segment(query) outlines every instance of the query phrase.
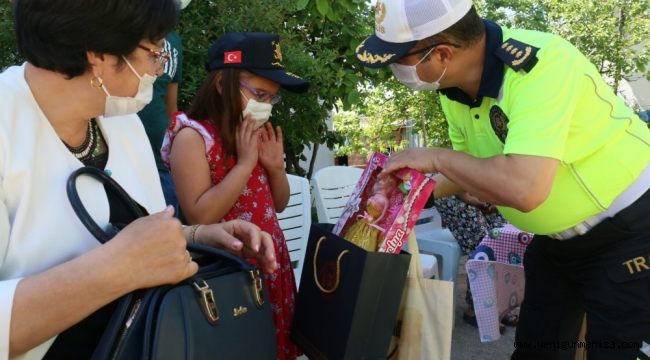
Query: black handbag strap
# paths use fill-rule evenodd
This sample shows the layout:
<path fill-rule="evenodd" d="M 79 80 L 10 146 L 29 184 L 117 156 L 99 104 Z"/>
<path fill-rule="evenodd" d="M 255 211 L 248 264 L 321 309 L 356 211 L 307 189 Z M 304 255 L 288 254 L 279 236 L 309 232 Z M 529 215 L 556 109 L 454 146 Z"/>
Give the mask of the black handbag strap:
<path fill-rule="evenodd" d="M 77 169 L 69 176 L 66 186 L 67 195 L 73 209 L 83 224 L 99 242 L 105 243 L 111 239 L 115 234 L 115 232 L 111 233 L 104 231 L 94 220 L 90 215 L 83 204 L 78 193 L 77 186 L 77 178 L 83 175 L 90 176 L 102 183 L 105 189 L 113 194 L 116 199 L 123 203 L 132 216 L 132 220 L 148 215 L 148 213 L 139 206 L 118 183 L 103 171 L 97 168 L 88 166 Z"/>
<path fill-rule="evenodd" d="M 76 170 L 69 176 L 66 187 L 68 197 L 73 209 L 81 221 L 84 225 L 99 242 L 105 243 L 111 239 L 115 234 L 104 231 L 89 214 L 82 202 L 77 190 L 77 180 L 80 176 L 85 175 L 89 176 L 101 182 L 106 190 L 111 192 L 117 200 L 121 202 L 130 213 L 132 220 L 148 215 L 148 213 L 138 205 L 136 201 L 112 178 L 102 170 L 94 167 L 83 167 Z M 195 244 L 188 244 L 187 249 L 191 252 L 200 254 L 207 257 L 220 260 L 224 259 L 230 262 L 236 267 L 246 271 L 250 270 L 254 267 L 241 258 L 219 249 L 210 246 Z"/>

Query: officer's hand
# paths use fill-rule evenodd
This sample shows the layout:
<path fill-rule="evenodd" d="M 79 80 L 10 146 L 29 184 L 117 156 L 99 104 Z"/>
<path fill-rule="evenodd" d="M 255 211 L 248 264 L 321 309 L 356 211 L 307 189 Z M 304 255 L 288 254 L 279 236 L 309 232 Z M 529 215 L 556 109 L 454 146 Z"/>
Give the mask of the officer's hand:
<path fill-rule="evenodd" d="M 438 155 L 440 148 L 411 148 L 391 155 L 380 176 L 382 177 L 387 175 L 402 168 L 411 168 L 419 171 L 423 173 L 429 173 L 438 172 L 438 171 L 435 165 L 435 157 Z"/>

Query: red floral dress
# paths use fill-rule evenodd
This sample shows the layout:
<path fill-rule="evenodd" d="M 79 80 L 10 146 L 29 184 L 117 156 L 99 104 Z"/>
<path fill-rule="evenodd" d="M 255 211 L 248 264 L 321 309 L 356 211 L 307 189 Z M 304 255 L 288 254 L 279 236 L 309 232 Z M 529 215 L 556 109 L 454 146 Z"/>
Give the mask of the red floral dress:
<path fill-rule="evenodd" d="M 240 196 L 235 204 L 225 216 L 224 220 L 242 219 L 256 224 L 264 231 L 270 234 L 274 242 L 276 259 L 280 268 L 273 273 L 266 276 L 269 298 L 273 312 L 277 333 L 278 359 L 295 359 L 301 353 L 289 337 L 293 318 L 296 289 L 294 275 L 286 242 L 278 222 L 267 173 L 265 169 L 258 162 Z M 168 162 L 169 154 L 174 137 L 183 127 L 191 127 L 203 136 L 206 146 L 206 155 L 209 163 L 212 183 L 217 184 L 223 180 L 236 163 L 236 159 L 232 157 L 224 157 L 220 138 L 214 125 L 207 121 L 196 121 L 189 119 L 185 114 L 179 113 L 174 117 L 167 132 L 163 143 L 162 154 L 163 160 Z"/>

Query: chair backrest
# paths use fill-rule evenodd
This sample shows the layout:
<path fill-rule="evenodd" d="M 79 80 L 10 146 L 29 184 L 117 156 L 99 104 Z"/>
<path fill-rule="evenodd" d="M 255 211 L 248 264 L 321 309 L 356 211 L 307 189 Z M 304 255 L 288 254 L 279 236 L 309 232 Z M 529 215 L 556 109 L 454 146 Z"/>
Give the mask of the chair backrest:
<path fill-rule="evenodd" d="M 308 179 L 293 175 L 287 175 L 289 183 L 290 192 L 290 196 L 288 204 L 284 211 L 277 214 L 280 226 L 283 231 L 289 252 L 292 266 L 293 267 L 297 286 L 300 284 L 300 279 L 311 223 L 311 214 L 310 191 Z"/>
<path fill-rule="evenodd" d="M 331 166 L 323 168 L 316 172 L 312 178 L 313 190 L 318 220 L 319 223 L 330 223 L 335 224 L 341 215 L 346 204 L 363 172 L 363 169 L 345 166 Z"/>
<path fill-rule="evenodd" d="M 429 208 L 424 208 L 420 214 L 415 224 L 414 228 L 421 231 L 423 230 L 442 229 L 442 224 L 441 217 L 439 213 L 435 207 Z"/>

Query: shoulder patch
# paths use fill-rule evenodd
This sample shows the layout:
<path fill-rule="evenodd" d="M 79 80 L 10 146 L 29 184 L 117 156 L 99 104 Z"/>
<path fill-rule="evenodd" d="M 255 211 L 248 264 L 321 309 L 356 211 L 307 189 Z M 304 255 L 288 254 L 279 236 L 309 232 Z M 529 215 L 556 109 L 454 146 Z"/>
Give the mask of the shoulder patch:
<path fill-rule="evenodd" d="M 522 69 L 529 73 L 537 63 L 538 59 L 536 53 L 540 49 L 510 38 L 503 43 L 499 49 L 495 52 L 496 56 L 500 59 L 507 65 L 514 69 L 516 72 Z"/>

